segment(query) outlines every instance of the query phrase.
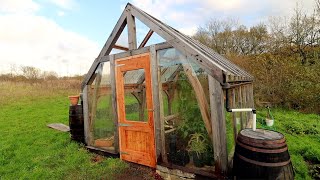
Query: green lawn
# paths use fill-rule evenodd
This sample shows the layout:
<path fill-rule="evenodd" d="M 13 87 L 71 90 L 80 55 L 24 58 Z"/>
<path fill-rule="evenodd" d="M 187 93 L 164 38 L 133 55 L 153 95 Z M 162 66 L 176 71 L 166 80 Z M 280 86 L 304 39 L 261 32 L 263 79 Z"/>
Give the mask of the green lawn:
<path fill-rule="evenodd" d="M 118 159 L 105 158 L 99 162 L 93 162 L 92 159 L 95 155 L 86 151 L 84 147 L 70 140 L 69 134 L 50 129 L 46 127 L 47 124 L 57 122 L 68 124 L 68 110 L 69 102 L 67 96 L 78 93 L 77 89 L 65 90 L 57 88 L 52 90 L 45 85 L 36 85 L 32 86 L 25 84 L 0 83 L 1 104 L 0 105 L 0 179 L 98 179 L 112 179 L 112 177 L 127 168 L 127 164 Z"/>
<path fill-rule="evenodd" d="M 16 83 L 0 82 L 0 173 L 0 179 L 99 179 L 112 179 L 114 175 L 125 171 L 128 166 L 127 164 L 118 159 L 105 158 L 99 162 L 92 161 L 95 155 L 86 151 L 84 147 L 71 141 L 68 133 L 61 132 L 45 127 L 49 123 L 60 122 L 68 125 L 68 108 L 69 104 L 67 96 L 79 93 L 77 88 L 49 86 L 51 84 L 39 85 L 30 85 L 22 83 Z M 286 138 L 296 175 L 296 179 L 310 179 L 319 177 L 315 170 L 320 168 L 320 116 L 313 114 L 305 114 L 288 110 L 276 109 L 272 109 L 275 120 L 275 124 L 272 128 L 266 127 L 263 123 L 263 119 L 266 115 L 266 110 L 257 110 L 258 128 L 267 128 L 278 131 L 284 134 Z M 228 119 L 227 126 L 228 147 L 233 146 L 233 141 L 231 124 Z M 230 119 L 228 112 L 227 118 Z M 107 105 L 101 105 L 102 108 Z"/>

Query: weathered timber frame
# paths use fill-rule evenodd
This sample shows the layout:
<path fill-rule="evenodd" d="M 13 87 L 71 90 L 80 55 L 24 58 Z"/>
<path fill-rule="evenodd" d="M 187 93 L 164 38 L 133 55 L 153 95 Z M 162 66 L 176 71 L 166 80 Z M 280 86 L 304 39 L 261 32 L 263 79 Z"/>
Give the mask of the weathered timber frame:
<path fill-rule="evenodd" d="M 213 142 L 215 165 L 214 171 L 216 176 L 226 175 L 230 169 L 228 161 L 232 160 L 232 151 L 228 157 L 227 150 L 226 128 L 225 111 L 225 104 L 229 104 L 231 108 L 254 108 L 253 93 L 253 78 L 250 74 L 243 70 L 212 50 L 193 39 L 183 34 L 136 7 L 128 3 L 126 7 L 97 58 L 93 62 L 81 85 L 83 96 L 83 101 L 85 128 L 85 139 L 87 144 L 92 144 L 92 128 L 89 121 L 89 117 L 90 111 L 94 111 L 95 105 L 93 104 L 92 109 L 89 109 L 88 93 L 93 81 L 102 77 L 96 71 L 100 64 L 106 62 L 110 62 L 110 74 L 111 76 L 110 87 L 112 95 L 112 110 L 115 129 L 114 133 L 115 137 L 114 151 L 109 152 L 115 154 L 119 153 L 118 120 L 116 89 L 115 61 L 122 58 L 129 57 L 145 53 L 150 53 L 150 60 L 152 87 L 152 96 L 154 103 L 155 142 L 156 146 L 155 152 L 158 160 L 164 165 L 182 170 L 189 171 L 188 169 L 174 166 L 168 164 L 165 147 L 165 137 L 164 120 L 176 117 L 169 112 L 169 116 L 165 117 L 163 111 L 162 92 L 165 92 L 170 102 L 170 84 L 161 85 L 161 73 L 157 56 L 157 51 L 169 48 L 174 48 L 181 52 L 185 57 L 194 59 L 199 66 L 204 69 L 208 75 L 209 93 L 210 99 L 208 100 L 209 104 L 204 103 L 201 107 L 201 113 L 204 118 L 207 130 Z M 251 113 L 232 113 L 232 123 L 234 134 L 234 141 L 239 130 L 250 126 Z M 150 29 L 138 47 L 137 43 L 135 19 L 137 18 Z M 120 46 L 115 44 L 126 26 L 128 30 L 128 43 L 129 47 Z M 166 42 L 144 47 L 154 32 L 166 40 Z M 197 96 L 198 102 L 204 98 L 202 89 L 199 85 L 197 77 L 193 83 L 194 88 L 198 86 L 200 94 Z M 117 54 L 110 55 L 111 49 L 119 49 L 125 51 Z M 137 86 L 134 85 L 129 88 L 134 94 L 134 89 L 142 86 L 138 82 Z M 212 174 L 205 172 L 195 172 L 200 174 L 213 177 Z M 177 67 L 177 73 L 180 69 L 187 71 L 189 67 Z M 237 115 L 239 115 L 240 123 L 240 128 L 237 127 Z M 171 81 L 175 78 L 177 74 L 172 74 Z M 93 96 L 94 97 L 98 96 L 96 91 Z M 225 99 L 226 94 L 228 97 L 226 103 Z M 102 88 L 98 91 L 104 92 Z M 95 85 L 97 91 L 98 84 Z M 227 89 L 229 93 L 225 93 Z M 93 103 L 96 103 L 94 99 Z"/>

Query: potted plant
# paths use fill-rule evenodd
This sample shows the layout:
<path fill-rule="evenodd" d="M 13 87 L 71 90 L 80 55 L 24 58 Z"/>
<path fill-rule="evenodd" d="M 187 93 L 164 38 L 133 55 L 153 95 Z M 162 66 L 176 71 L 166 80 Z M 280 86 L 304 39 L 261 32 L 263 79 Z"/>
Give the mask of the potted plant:
<path fill-rule="evenodd" d="M 267 116 L 265 120 L 267 126 L 271 127 L 272 125 L 273 127 L 274 122 L 274 118 L 272 114 L 269 106 L 267 106 L 268 111 L 267 112 Z"/>
<path fill-rule="evenodd" d="M 78 104 L 79 98 L 81 96 L 77 95 L 73 95 L 75 96 L 68 96 L 70 101 L 71 105 L 74 106 Z"/>
<path fill-rule="evenodd" d="M 196 133 L 192 134 L 190 139 L 188 143 L 188 150 L 193 159 L 193 162 L 196 167 L 203 167 L 204 165 L 204 153 L 205 155 L 207 145 L 206 142 L 204 135 L 200 133 Z"/>

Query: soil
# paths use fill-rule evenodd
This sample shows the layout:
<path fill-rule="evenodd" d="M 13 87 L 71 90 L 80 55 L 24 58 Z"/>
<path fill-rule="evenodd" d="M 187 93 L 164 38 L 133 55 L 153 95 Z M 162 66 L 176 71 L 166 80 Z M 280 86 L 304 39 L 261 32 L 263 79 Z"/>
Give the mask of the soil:
<path fill-rule="evenodd" d="M 158 180 L 163 179 L 157 174 L 156 174 L 155 170 L 152 169 L 148 167 L 132 163 L 128 163 L 129 165 L 128 169 L 122 174 L 119 174 L 119 175 L 115 177 L 115 179 L 124 180 Z"/>

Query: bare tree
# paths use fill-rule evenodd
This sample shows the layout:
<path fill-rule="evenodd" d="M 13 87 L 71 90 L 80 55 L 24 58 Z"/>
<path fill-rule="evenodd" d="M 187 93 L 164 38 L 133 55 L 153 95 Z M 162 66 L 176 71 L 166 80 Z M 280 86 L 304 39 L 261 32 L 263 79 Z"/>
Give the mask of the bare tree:
<path fill-rule="evenodd" d="M 294 14 L 290 22 L 288 32 L 289 32 L 288 37 L 288 41 L 291 51 L 300 55 L 302 64 L 306 64 L 308 60 L 307 58 L 308 52 L 311 47 L 311 50 L 317 41 L 318 41 L 319 37 L 319 23 L 316 18 L 316 12 L 315 12 L 308 16 L 305 12 L 302 11 L 302 8 L 297 5 L 295 9 L 294 10 Z"/>
<path fill-rule="evenodd" d="M 39 79 L 41 72 L 41 70 L 37 68 L 29 66 L 21 66 L 21 70 L 23 74 L 31 83 L 32 84 L 36 82 L 37 82 L 38 78 Z"/>

